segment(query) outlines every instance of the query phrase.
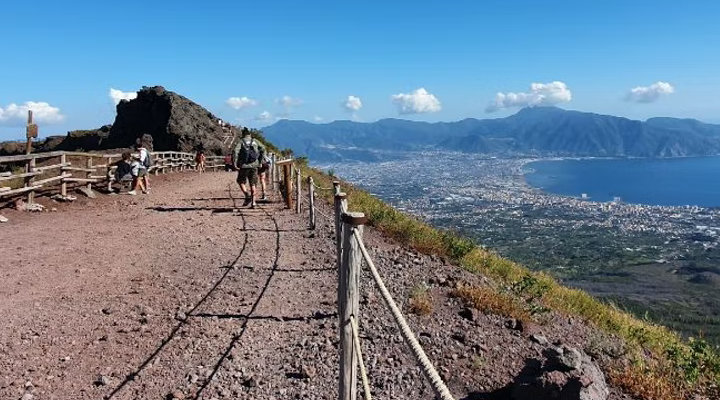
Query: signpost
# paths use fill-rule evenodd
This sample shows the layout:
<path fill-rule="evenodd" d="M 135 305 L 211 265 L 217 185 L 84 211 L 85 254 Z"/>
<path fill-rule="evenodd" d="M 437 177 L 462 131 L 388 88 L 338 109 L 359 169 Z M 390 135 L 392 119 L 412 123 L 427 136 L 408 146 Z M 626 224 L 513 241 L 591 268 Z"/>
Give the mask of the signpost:
<path fill-rule="evenodd" d="M 32 142 L 33 138 L 37 138 L 38 134 L 38 125 L 33 123 L 33 114 L 32 110 L 28 110 L 28 119 L 26 133 L 27 139 L 26 150 L 26 154 L 30 154 L 32 150 Z M 34 172 L 36 161 L 34 158 L 28 161 L 25 171 L 28 173 Z M 34 191 L 32 190 L 28 192 L 27 199 L 28 204 L 34 204 Z M 34 179 L 34 175 L 25 178 L 25 187 L 32 186 Z"/>
<path fill-rule="evenodd" d="M 28 110 L 28 119 L 26 133 L 27 141 L 26 150 L 26 154 L 30 154 L 32 150 L 32 139 L 37 138 L 38 134 L 38 125 L 33 123 L 33 114 L 32 110 Z"/>

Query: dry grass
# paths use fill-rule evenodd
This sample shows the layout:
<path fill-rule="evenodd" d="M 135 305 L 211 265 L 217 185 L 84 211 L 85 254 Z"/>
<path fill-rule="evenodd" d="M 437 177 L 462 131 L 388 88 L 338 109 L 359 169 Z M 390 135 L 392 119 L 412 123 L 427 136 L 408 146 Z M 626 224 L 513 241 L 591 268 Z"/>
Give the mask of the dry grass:
<path fill-rule="evenodd" d="M 424 286 L 417 286 L 412 290 L 409 298 L 409 302 L 410 312 L 422 316 L 430 315 L 433 311 L 433 299 L 427 287 L 423 285 Z"/>
<path fill-rule="evenodd" d="M 522 305 L 517 299 L 509 295 L 501 293 L 489 287 L 479 286 L 461 286 L 452 291 L 451 295 L 462 299 L 466 304 L 483 312 L 517 319 L 523 321 L 531 321 L 531 315 Z"/>
<path fill-rule="evenodd" d="M 647 400 L 657 400 L 680 399 L 686 398 L 688 394 L 685 390 L 673 382 L 668 380 L 664 374 L 659 374 L 651 368 L 633 365 L 625 367 L 621 369 L 611 371 L 609 375 L 609 379 L 612 384 L 617 386 L 639 398 Z"/>

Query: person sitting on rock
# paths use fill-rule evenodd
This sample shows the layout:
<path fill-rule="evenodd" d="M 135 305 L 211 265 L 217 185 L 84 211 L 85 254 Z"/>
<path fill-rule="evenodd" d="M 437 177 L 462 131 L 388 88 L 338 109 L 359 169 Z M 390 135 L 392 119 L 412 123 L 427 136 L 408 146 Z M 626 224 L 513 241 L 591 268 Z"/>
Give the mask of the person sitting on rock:
<path fill-rule="evenodd" d="M 114 181 L 120 183 L 124 181 L 129 181 L 134 180 L 132 175 L 131 156 L 130 152 L 126 151 L 121 154 L 122 159 L 115 163 L 116 167 L 114 175 Z"/>
<path fill-rule="evenodd" d="M 259 142 L 253 138 L 249 130 L 243 129 L 244 136 L 235 147 L 234 152 L 234 166 L 238 169 L 237 182 L 246 197 L 243 206 L 250 206 L 250 208 L 256 208 L 255 196 L 258 180 L 258 169 L 264 156 L 266 151 L 264 146 Z"/>

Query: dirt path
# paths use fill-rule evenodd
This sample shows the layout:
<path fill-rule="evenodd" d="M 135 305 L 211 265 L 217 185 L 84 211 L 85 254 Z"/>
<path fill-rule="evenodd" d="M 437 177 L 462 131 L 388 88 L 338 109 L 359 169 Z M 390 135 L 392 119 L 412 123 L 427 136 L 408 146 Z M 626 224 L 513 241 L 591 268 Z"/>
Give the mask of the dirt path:
<path fill-rule="evenodd" d="M 255 210 L 240 209 L 234 175 L 227 173 L 185 173 L 155 178 L 150 196 L 105 196 L 58 207 L 58 211 L 38 215 L 4 212 L 11 221 L 0 226 L 0 280 L 0 399 L 230 399 L 333 399 L 337 397 L 337 325 L 333 233 L 329 221 L 321 218 L 317 231 L 307 231 L 305 218 L 284 209 L 277 198 Z M 404 302 L 413 286 L 430 283 L 436 310 L 430 317 L 409 317 L 422 342 L 455 394 L 471 399 L 502 398 L 528 357 L 536 356 L 541 349 L 524 334 L 504 328 L 505 319 L 490 315 L 471 321 L 457 315 L 463 305 L 447 295 L 451 282 L 477 279 L 436 259 L 405 251 L 367 228 L 366 241 L 397 300 Z M 361 322 L 365 359 L 370 371 L 374 395 L 383 398 L 433 399 L 432 393 L 407 352 L 398 332 L 364 271 Z M 567 318 L 560 318 L 545 335 L 579 346 L 588 340 L 585 327 Z M 484 365 L 477 360 L 495 360 Z"/>

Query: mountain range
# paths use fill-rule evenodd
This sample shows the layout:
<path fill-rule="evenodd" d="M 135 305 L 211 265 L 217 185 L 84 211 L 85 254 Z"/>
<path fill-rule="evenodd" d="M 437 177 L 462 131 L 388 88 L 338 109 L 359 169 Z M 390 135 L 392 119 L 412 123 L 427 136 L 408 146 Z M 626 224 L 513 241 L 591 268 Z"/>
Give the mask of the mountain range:
<path fill-rule="evenodd" d="M 371 160 L 377 158 L 377 152 L 387 150 L 446 150 L 499 155 L 635 157 L 668 157 L 713 155 L 720 154 L 720 125 L 707 124 L 696 120 L 661 117 L 640 121 L 615 116 L 567 110 L 555 107 L 528 107 L 511 116 L 494 119 L 478 119 L 470 118 L 459 121 L 430 123 L 397 119 L 384 119 L 370 123 L 347 121 L 336 121 L 325 124 L 315 124 L 304 121 L 281 120 L 263 129 L 265 136 L 276 145 L 293 149 L 296 154 L 305 155 L 316 161 Z"/>

